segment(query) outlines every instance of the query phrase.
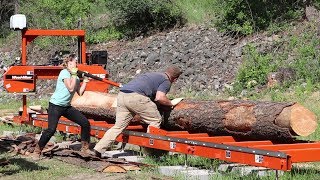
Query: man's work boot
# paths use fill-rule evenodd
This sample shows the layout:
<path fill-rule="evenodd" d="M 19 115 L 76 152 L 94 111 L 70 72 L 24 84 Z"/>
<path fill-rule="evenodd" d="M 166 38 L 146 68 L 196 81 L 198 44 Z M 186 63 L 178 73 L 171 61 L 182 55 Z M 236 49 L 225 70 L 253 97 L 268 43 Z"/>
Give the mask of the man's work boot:
<path fill-rule="evenodd" d="M 85 141 L 83 141 L 81 142 L 82 146 L 80 150 L 81 154 L 83 154 L 85 156 L 95 156 L 95 152 L 91 151 L 89 148 L 89 142 Z"/>
<path fill-rule="evenodd" d="M 35 147 L 35 148 L 33 152 L 33 153 L 30 154 L 30 157 L 35 161 L 37 161 L 41 159 L 41 153 L 43 149 L 44 148 L 41 148 L 37 143 Z"/>
<path fill-rule="evenodd" d="M 95 156 L 99 158 L 102 158 L 102 154 L 99 152 L 95 150 L 94 149 Z"/>

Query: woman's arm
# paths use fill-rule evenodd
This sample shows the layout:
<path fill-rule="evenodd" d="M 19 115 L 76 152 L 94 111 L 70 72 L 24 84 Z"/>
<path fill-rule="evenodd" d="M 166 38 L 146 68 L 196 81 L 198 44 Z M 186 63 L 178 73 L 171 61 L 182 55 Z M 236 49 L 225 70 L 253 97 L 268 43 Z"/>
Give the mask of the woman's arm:
<path fill-rule="evenodd" d="M 72 77 L 70 78 L 66 78 L 63 80 L 65 85 L 69 91 L 70 92 L 74 92 L 76 87 L 76 81 L 77 81 L 76 77 Z"/>

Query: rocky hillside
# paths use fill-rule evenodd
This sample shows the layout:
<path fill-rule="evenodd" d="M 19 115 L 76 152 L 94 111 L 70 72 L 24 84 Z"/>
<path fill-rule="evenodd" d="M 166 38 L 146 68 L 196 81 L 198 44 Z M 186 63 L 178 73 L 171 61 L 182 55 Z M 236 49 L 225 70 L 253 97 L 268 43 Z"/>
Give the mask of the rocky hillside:
<path fill-rule="evenodd" d="M 196 91 L 207 92 L 211 94 L 218 94 L 222 92 L 227 88 L 232 88 L 232 83 L 239 67 L 242 61 L 242 48 L 250 41 L 258 41 L 262 44 L 266 44 L 273 39 L 271 38 L 259 36 L 238 40 L 224 35 L 218 32 L 213 28 L 199 27 L 186 27 L 156 34 L 148 37 L 139 37 L 131 41 L 121 41 L 99 44 L 88 47 L 88 51 L 97 50 L 108 50 L 108 60 L 107 69 L 110 74 L 110 79 L 123 83 L 125 83 L 138 74 L 149 71 L 163 71 L 167 65 L 174 64 L 182 68 L 183 72 L 182 76 L 172 88 L 172 93 L 176 93 L 188 91 Z M 29 64 L 45 64 L 48 60 L 48 54 L 52 54 L 58 48 L 54 47 L 50 52 L 46 52 L 35 46 L 28 46 L 28 60 Z M 0 49 L 0 60 L 8 60 L 6 61 L 1 61 L 1 72 L 12 63 L 19 52 L 20 43 L 14 42 L 13 49 L 7 46 Z M 38 83 L 41 88 L 38 88 L 41 95 L 46 94 L 53 91 L 54 83 Z M 75 45 L 69 49 L 75 52 Z M 2 88 L 2 80 L 0 84 Z"/>
<path fill-rule="evenodd" d="M 223 35 L 212 28 L 196 27 L 187 27 L 166 33 L 162 33 L 145 38 L 141 37 L 129 42 L 102 44 L 91 47 L 92 50 L 100 50 L 107 49 L 109 55 L 109 59 L 107 68 L 110 73 L 110 77 L 114 80 L 121 82 L 126 82 L 131 78 L 138 74 L 149 71 L 162 71 L 167 65 L 174 64 L 184 69 L 181 77 L 174 86 L 172 90 L 188 90 L 218 92 L 222 91 L 225 87 L 231 84 L 237 71 L 238 66 L 241 64 L 241 47 L 236 40 Z"/>

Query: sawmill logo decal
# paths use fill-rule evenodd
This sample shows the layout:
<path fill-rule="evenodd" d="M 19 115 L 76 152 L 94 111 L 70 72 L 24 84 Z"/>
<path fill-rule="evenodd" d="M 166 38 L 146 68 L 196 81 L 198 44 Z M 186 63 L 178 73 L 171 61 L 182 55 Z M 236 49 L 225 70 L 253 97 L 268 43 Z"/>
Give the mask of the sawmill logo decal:
<path fill-rule="evenodd" d="M 16 76 L 18 75 L 14 75 L 13 74 L 12 79 L 21 80 L 31 80 L 33 76 L 24 75 Z"/>

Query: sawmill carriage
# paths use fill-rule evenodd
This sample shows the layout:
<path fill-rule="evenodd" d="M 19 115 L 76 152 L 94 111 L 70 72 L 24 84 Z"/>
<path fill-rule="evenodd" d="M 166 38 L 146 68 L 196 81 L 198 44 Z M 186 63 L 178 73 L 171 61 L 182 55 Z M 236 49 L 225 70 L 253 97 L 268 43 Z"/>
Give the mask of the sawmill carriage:
<path fill-rule="evenodd" d="M 307 110 L 296 103 L 257 103 L 241 101 L 228 101 L 206 102 L 198 106 L 199 102 L 185 100 L 171 112 L 167 114 L 167 118 L 171 123 L 170 127 L 178 126 L 180 130 L 167 128 L 162 129 L 150 128 L 150 132 L 146 134 L 146 127 L 136 122 L 132 124 L 118 137 L 117 141 L 138 145 L 144 147 L 199 156 L 208 158 L 257 166 L 286 171 L 292 170 L 292 163 L 320 161 L 320 142 L 309 142 L 287 141 L 277 142 L 272 139 L 264 139 L 258 136 L 250 141 L 244 140 L 254 127 L 255 123 L 268 128 L 268 124 L 262 124 L 272 118 L 272 123 L 276 120 L 283 129 L 294 122 L 290 120 L 289 124 L 283 120 L 289 116 L 297 122 L 294 127 L 283 131 L 269 131 L 275 139 L 281 137 L 282 133 L 306 135 L 306 132 L 299 130 L 301 119 L 307 119 L 311 127 L 312 133 L 317 127 L 316 118 L 313 113 Z M 73 36 L 78 38 L 79 72 L 88 71 L 84 74 L 92 78 L 87 87 L 88 95 L 90 99 L 90 92 L 99 92 L 105 108 L 100 111 L 88 108 L 82 109 L 89 119 L 91 126 L 91 135 L 97 138 L 102 138 L 107 129 L 113 126 L 115 109 L 112 105 L 115 99 L 115 95 L 108 94 L 109 85 L 120 87 L 119 83 L 108 80 L 108 73 L 105 68 L 107 52 L 97 52 L 90 54 L 86 53 L 85 30 L 55 30 L 27 29 L 25 17 L 21 15 L 16 15 L 11 18 L 10 26 L 21 31 L 22 37 L 21 65 L 10 67 L 4 75 L 4 87 L 10 93 L 20 94 L 22 98 L 22 113 L 14 118 L 15 122 L 44 128 L 48 127 L 48 114 L 40 112 L 28 112 L 27 99 L 28 95 L 36 95 L 37 88 L 36 81 L 42 79 L 56 79 L 62 67 L 58 66 L 60 58 L 54 58 L 49 66 L 27 65 L 27 45 L 40 36 Z M 80 126 L 62 117 L 59 122 L 57 130 L 69 133 L 80 134 Z M 216 123 L 209 123 L 205 126 L 214 128 L 224 123 L 226 131 L 216 130 L 221 132 L 221 135 L 214 135 L 218 133 L 206 131 L 202 123 L 201 127 L 198 122 L 211 121 Z M 232 130 L 241 126 L 240 133 L 232 135 Z M 282 107 L 277 111 L 270 111 L 276 106 Z M 198 118 L 196 110 L 203 112 Z M 93 116 L 100 113 L 101 117 Z"/>

